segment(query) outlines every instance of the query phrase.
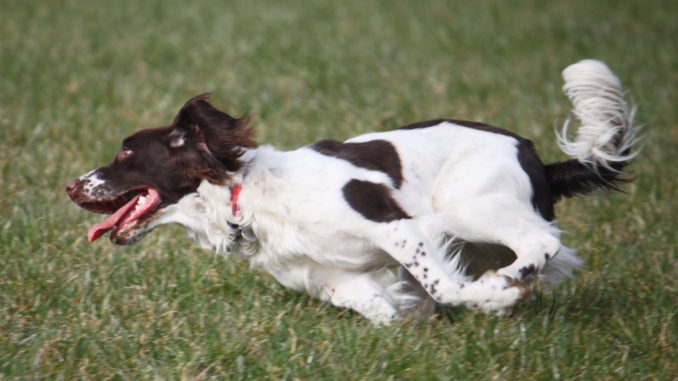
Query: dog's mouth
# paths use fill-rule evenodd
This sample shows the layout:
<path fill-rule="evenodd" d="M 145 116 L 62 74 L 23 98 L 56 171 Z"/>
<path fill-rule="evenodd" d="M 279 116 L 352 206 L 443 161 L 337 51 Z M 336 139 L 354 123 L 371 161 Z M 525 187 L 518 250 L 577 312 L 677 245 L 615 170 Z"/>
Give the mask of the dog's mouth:
<path fill-rule="evenodd" d="M 160 202 L 160 197 L 159 193 L 155 188 L 148 186 L 143 186 L 129 191 L 112 200 L 104 201 L 82 202 L 80 206 L 90 211 L 109 214 L 112 214 L 102 221 L 92 226 L 88 231 L 88 241 L 93 242 L 105 233 L 112 230 L 111 237 L 113 239 L 117 233 L 128 228 L 148 220 L 154 215 Z"/>

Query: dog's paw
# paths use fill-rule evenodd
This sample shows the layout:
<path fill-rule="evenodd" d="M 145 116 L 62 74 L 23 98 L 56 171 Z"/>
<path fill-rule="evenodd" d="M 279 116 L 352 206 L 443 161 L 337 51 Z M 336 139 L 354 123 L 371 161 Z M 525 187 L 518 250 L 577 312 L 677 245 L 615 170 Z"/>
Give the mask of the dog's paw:
<path fill-rule="evenodd" d="M 397 311 L 392 307 L 388 305 L 382 304 L 380 305 L 376 305 L 371 308 L 364 309 L 361 313 L 370 320 L 370 322 L 377 326 L 387 326 L 398 317 Z"/>
<path fill-rule="evenodd" d="M 505 314 L 506 310 L 514 305 L 528 294 L 529 288 L 524 284 L 514 278 L 508 277 L 497 273 L 489 272 L 482 277 L 471 284 L 468 290 L 469 291 L 464 304 L 469 308 L 481 310 L 485 312 L 493 312 L 499 315 Z"/>
<path fill-rule="evenodd" d="M 506 267 L 497 270 L 497 274 L 507 277 L 512 279 L 523 280 L 530 276 L 535 276 L 540 273 L 542 269 L 545 265 L 546 261 L 538 262 L 519 262 L 517 261 Z"/>

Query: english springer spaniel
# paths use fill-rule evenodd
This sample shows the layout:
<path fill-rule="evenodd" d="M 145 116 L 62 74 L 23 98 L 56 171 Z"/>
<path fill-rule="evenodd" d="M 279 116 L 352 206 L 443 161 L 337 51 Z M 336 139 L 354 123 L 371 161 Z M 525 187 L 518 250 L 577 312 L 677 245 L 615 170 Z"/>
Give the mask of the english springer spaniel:
<path fill-rule="evenodd" d="M 256 145 L 246 117 L 234 118 L 210 105 L 207 95 L 198 95 L 183 106 L 170 125 L 140 131 L 124 139 L 114 161 L 73 180 L 66 189 L 71 199 L 84 209 L 111 215 L 89 229 L 88 238 L 92 242 L 109 230 L 112 243 L 123 245 L 135 243 L 157 226 L 175 222 L 185 226 L 190 236 L 203 246 L 221 253 L 235 253 L 264 269 L 285 286 L 339 306 L 355 310 L 377 324 L 385 324 L 405 314 L 430 312 L 435 304 L 457 306 L 502 313 L 526 296 L 537 284 L 554 284 L 582 263 L 573 250 L 561 245 L 553 207 L 560 198 L 584 194 L 601 188 L 615 190 L 628 180 L 623 169 L 636 154 L 632 149 L 639 127 L 633 124 L 633 112 L 628 109 L 619 79 L 601 61 L 585 60 L 564 69 L 564 91 L 573 103 L 573 114 L 580 122 L 574 141 L 567 138 L 567 123 L 558 138 L 559 147 L 573 159 L 543 165 L 531 141 L 506 130 L 476 122 L 441 119 L 412 124 L 394 131 L 370 133 L 345 141 L 325 140 L 286 153 L 267 145 Z"/>

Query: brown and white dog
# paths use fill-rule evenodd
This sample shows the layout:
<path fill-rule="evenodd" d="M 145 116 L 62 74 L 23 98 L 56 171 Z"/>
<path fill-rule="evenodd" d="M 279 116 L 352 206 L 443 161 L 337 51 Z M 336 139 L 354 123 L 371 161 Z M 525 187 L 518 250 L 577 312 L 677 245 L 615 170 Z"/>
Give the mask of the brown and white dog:
<path fill-rule="evenodd" d="M 501 312 L 521 299 L 534 279 L 553 284 L 581 263 L 572 250 L 561 245 L 553 207 L 559 199 L 602 189 L 615 189 L 625 181 L 622 170 L 635 154 L 631 151 L 638 129 L 624 100 L 620 82 L 602 62 L 586 59 L 564 70 L 564 90 L 574 105 L 574 115 L 581 121 L 575 141 L 568 141 L 565 128 L 558 143 L 571 160 L 543 165 L 530 141 L 503 129 L 474 122 L 451 120 L 436 120 L 409 125 L 395 131 L 366 134 L 343 142 L 326 139 L 287 153 L 255 144 L 246 118 L 234 118 L 214 108 L 203 94 L 188 101 L 169 126 L 141 130 L 126 139 L 113 161 L 72 181 L 66 190 L 73 201 L 87 210 L 111 215 L 89 229 L 88 238 L 92 242 L 109 230 L 114 244 L 132 244 L 159 225 L 180 222 L 201 245 L 221 253 L 236 253 L 263 268 L 282 284 L 339 306 L 354 309 L 376 323 L 386 323 L 412 309 L 425 310 L 434 303 Z"/>

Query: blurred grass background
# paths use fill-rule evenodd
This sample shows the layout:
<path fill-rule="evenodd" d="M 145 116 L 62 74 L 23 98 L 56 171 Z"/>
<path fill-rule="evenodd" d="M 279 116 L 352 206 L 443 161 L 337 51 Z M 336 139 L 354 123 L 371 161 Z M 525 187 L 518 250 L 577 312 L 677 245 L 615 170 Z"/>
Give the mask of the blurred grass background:
<path fill-rule="evenodd" d="M 677 270 L 676 261 L 678 121 L 678 4 L 674 1 L 440 1 L 199 1 L 1 0 L 0 13 L 0 379 L 305 379 L 540 379 L 674 380 L 678 378 Z M 263 272 L 249 270 L 246 263 L 214 255 L 196 247 L 177 227 L 160 228 L 135 247 L 114 247 L 104 240 L 89 245 L 85 239 L 86 228 L 99 218 L 70 204 L 63 188 L 70 179 L 112 159 L 122 138 L 138 129 L 168 123 L 187 98 L 211 90 L 215 105 L 236 115 L 252 112 L 260 140 L 288 150 L 327 137 L 342 139 L 368 131 L 391 129 L 412 122 L 441 117 L 477 120 L 508 128 L 534 140 L 546 162 L 563 159 L 552 134 L 567 118 L 570 105 L 561 93 L 560 70 L 581 58 L 601 58 L 618 74 L 639 106 L 638 121 L 647 125 L 643 152 L 633 167 L 638 180 L 627 188 L 629 194 L 571 200 L 559 204 L 558 213 L 566 245 L 578 247 L 587 264 L 574 281 L 531 298 L 513 318 L 500 318 L 459 310 L 444 318 L 398 322 L 387 328 L 374 328 L 363 318 L 282 288 Z"/>

